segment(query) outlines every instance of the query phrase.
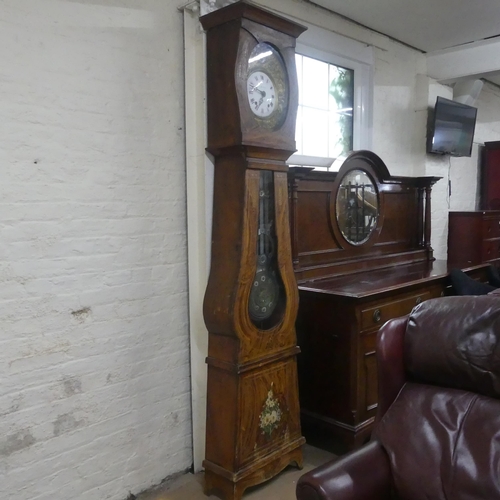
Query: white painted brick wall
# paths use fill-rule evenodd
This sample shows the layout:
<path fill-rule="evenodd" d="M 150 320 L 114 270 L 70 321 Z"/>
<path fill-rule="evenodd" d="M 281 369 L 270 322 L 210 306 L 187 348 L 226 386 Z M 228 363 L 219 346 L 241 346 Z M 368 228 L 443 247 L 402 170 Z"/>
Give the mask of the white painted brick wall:
<path fill-rule="evenodd" d="M 425 127 L 425 122 L 415 113 L 416 99 L 416 83 L 417 75 L 425 72 L 425 58 L 423 54 L 393 41 L 388 41 L 384 50 L 375 48 L 374 83 L 374 93 L 373 150 L 383 159 L 392 175 L 417 175 L 414 171 L 415 165 L 422 164 L 425 158 L 425 144 L 422 149 L 418 141 L 418 133 L 421 126 Z"/>
<path fill-rule="evenodd" d="M 432 230 L 431 241 L 436 259 L 447 259 L 448 211 L 474 210 L 478 207 L 480 147 L 484 142 L 497 140 L 500 136 L 500 90 L 494 86 L 486 83 L 475 106 L 479 109 L 472 157 L 457 158 L 426 154 L 426 135 L 428 106 L 434 106 L 437 94 L 452 99 L 452 87 L 439 84 L 426 77 L 425 57 L 418 52 L 395 42 L 388 42 L 384 50 L 375 49 L 373 150 L 385 161 L 392 175 L 426 175 L 443 177 L 434 185 L 432 193 Z M 448 191 L 448 179 L 451 183 L 451 197 Z"/>
<path fill-rule="evenodd" d="M 476 210 L 479 206 L 480 174 L 480 148 L 485 142 L 498 140 L 500 136 L 500 90 L 487 82 L 474 106 L 478 107 L 477 121 L 472 152 L 472 156 L 459 158 L 444 156 L 428 155 L 426 162 L 426 175 L 435 175 L 444 177 L 434 186 L 432 198 L 432 242 L 435 257 L 447 260 L 448 217 L 448 211 L 461 211 Z M 439 93 L 445 97 L 452 98 L 452 90 L 449 88 Z M 451 184 L 451 196 L 448 191 L 448 179 Z"/>
<path fill-rule="evenodd" d="M 120 500 L 190 466 L 192 461 L 188 339 L 184 148 L 182 17 L 174 1 L 154 0 L 0 0 L 0 498 L 22 500 Z"/>

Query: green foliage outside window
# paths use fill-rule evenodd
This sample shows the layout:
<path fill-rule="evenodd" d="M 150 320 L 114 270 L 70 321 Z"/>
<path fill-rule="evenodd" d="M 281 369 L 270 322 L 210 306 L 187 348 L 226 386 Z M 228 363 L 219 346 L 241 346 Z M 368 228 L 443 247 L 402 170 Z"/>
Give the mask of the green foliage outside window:
<path fill-rule="evenodd" d="M 336 144 L 341 147 L 341 154 L 345 154 L 353 149 L 353 115 L 354 93 L 354 72 L 349 69 L 343 68 L 336 66 L 337 76 L 330 82 L 329 92 L 335 101 L 338 109 L 338 123 L 341 134 Z"/>

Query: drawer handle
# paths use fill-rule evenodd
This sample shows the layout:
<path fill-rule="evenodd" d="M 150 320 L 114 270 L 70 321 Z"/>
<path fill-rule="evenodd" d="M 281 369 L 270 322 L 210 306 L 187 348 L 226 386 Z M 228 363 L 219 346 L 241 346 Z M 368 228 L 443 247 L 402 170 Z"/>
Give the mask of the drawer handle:
<path fill-rule="evenodd" d="M 416 301 L 416 305 L 418 305 L 422 302 L 422 298 L 421 297 L 417 297 Z"/>
<path fill-rule="evenodd" d="M 381 318 L 381 313 L 380 309 L 376 309 L 373 314 L 373 321 L 376 323 L 380 322 Z"/>

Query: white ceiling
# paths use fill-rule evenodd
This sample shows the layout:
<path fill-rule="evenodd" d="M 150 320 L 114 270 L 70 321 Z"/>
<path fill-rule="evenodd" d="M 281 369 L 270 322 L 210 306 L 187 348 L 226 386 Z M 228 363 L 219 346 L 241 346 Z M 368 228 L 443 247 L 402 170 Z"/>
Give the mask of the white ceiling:
<path fill-rule="evenodd" d="M 471 68 L 479 57 L 483 59 L 487 56 L 492 59 L 480 67 L 470 71 L 475 78 L 483 77 L 500 84 L 500 0 L 316 0 L 309 0 L 314 3 L 348 18 L 358 23 L 402 42 L 431 55 L 449 53 L 467 55 L 471 58 Z M 470 49 L 486 46 L 494 50 L 475 52 Z M 466 58 L 462 64 L 467 64 Z M 466 70 L 465 75 L 470 76 Z M 497 70 L 499 75 L 494 75 Z"/>

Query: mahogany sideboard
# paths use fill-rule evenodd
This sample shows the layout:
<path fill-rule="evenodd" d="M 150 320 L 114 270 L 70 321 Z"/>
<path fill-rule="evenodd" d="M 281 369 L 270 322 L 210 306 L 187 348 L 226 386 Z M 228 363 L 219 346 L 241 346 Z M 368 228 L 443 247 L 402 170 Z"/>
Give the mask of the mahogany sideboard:
<path fill-rule="evenodd" d="M 325 438 L 331 437 L 347 449 L 360 445 L 369 438 L 377 407 L 377 381 L 375 351 L 376 334 L 380 326 L 389 319 L 409 313 L 413 307 L 422 301 L 449 293 L 447 262 L 434 260 L 430 239 L 431 188 L 439 177 L 392 177 L 382 160 L 370 151 L 357 151 L 347 157 L 337 173 L 303 168 L 290 169 L 289 178 L 289 193 L 291 200 L 291 229 L 293 262 L 300 296 L 297 326 L 298 343 L 302 351 L 298 359 L 299 391 L 303 431 L 307 439 L 311 431 L 321 430 Z M 465 270 L 475 278 L 486 280 L 485 265 Z"/>

